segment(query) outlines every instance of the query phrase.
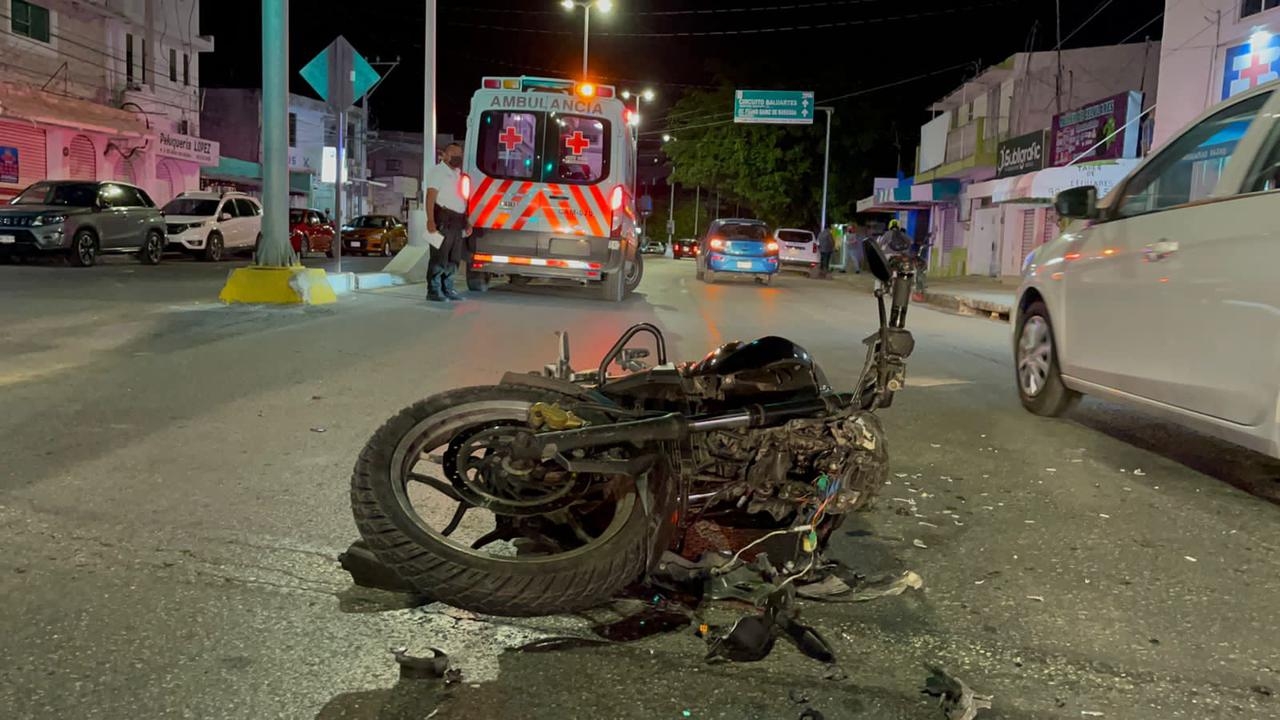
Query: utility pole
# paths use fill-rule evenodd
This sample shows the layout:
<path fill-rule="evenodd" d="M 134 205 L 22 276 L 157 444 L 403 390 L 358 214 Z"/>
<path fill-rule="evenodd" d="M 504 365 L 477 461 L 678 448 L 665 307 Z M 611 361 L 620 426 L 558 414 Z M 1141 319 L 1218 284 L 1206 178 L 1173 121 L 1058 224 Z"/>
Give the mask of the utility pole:
<path fill-rule="evenodd" d="M 830 159 L 831 130 L 833 120 L 834 108 L 829 106 L 822 106 L 814 109 L 825 111 L 827 115 L 826 134 L 824 156 L 824 166 L 823 187 L 821 209 L 821 228 L 825 229 L 827 225 L 828 199 Z"/>
<path fill-rule="evenodd" d="M 262 241 L 256 252 L 255 263 L 260 266 L 288 267 L 296 260 L 289 241 L 288 98 L 289 38 L 288 24 L 289 0 L 262 0 L 262 64 L 263 196 Z"/>
<path fill-rule="evenodd" d="M 675 183 L 673 178 L 674 172 L 674 164 L 672 167 L 672 173 L 668 178 L 671 192 L 670 199 L 668 225 L 668 240 L 670 246 L 674 241 L 674 237 L 675 223 L 674 219 L 675 199 Z"/>
<path fill-rule="evenodd" d="M 1056 113 L 1061 115 L 1062 111 L 1062 31 L 1061 8 L 1061 0 L 1055 0 L 1056 28 L 1056 74 L 1055 91 Z"/>
<path fill-rule="evenodd" d="M 347 113 L 345 109 L 337 112 L 337 132 L 336 139 L 337 173 L 335 181 L 335 187 L 336 193 L 334 211 L 334 221 L 337 227 L 337 233 L 332 245 L 333 256 L 335 260 L 335 272 L 342 273 L 342 249 L 341 236 L 344 223 L 345 212 L 345 185 L 347 180 L 346 135 Z"/>
<path fill-rule="evenodd" d="M 692 237 L 696 239 L 698 235 L 700 216 L 700 185 L 698 185 L 696 189 L 695 200 L 695 208 Z"/>
<path fill-rule="evenodd" d="M 419 208 L 411 213 L 409 245 L 424 247 L 428 245 L 426 236 L 429 223 L 426 214 L 427 179 L 436 162 L 435 147 L 437 130 L 435 110 L 436 60 L 436 18 L 437 0 L 425 0 L 424 45 L 423 132 L 422 161 Z"/>

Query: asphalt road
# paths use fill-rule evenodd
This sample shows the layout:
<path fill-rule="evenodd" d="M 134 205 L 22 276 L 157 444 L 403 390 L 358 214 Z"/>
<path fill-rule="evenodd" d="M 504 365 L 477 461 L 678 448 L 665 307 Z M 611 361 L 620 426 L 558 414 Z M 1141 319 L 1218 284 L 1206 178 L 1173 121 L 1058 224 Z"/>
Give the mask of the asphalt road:
<path fill-rule="evenodd" d="M 354 537 L 346 489 L 355 454 L 382 420 L 419 397 L 454 386 L 494 382 L 506 369 L 531 370 L 555 358 L 555 329 L 570 329 L 578 366 L 587 366 L 633 321 L 662 325 L 677 357 L 695 359 L 722 341 L 776 333 L 794 338 L 818 357 L 835 383 L 848 386 L 862 360 L 861 338 L 875 326 L 874 303 L 855 283 L 788 277 L 774 286 L 696 283 L 690 262 L 651 260 L 640 294 L 616 307 L 581 289 L 503 288 L 452 306 L 427 306 L 417 286 L 356 295 L 328 308 L 278 310 L 221 306 L 213 301 L 228 268 L 178 260 L 153 268 L 114 258 L 100 267 L 0 266 L 0 597 L 0 707 L 12 718 L 725 718 L 796 718 L 803 709 L 787 696 L 801 690 L 826 718 L 941 718 L 941 711 L 921 691 L 927 662 L 940 664 L 995 701 L 990 718 L 1265 718 L 1280 715 L 1275 599 L 1280 593 L 1276 462 L 1112 406 L 1088 402 L 1067 421 L 1047 421 L 1024 414 L 1013 395 L 1008 325 L 916 308 L 909 319 L 919 341 L 908 388 L 886 415 L 894 475 L 878 508 L 845 525 L 832 552 L 867 575 L 913 569 L 925 579 L 924 591 L 857 605 L 805 604 L 803 616 L 835 645 L 848 679 L 824 680 L 823 668 L 783 645 L 759 664 L 707 666 L 702 642 L 683 630 L 619 645 L 534 654 L 501 651 L 532 637 L 582 632 L 585 619 L 555 618 L 508 624 L 459 619 L 408 608 L 402 597 L 356 591 L 333 559 Z M 467 681 L 445 689 L 432 682 L 398 682 L 388 647 L 442 647 L 456 656 Z"/>

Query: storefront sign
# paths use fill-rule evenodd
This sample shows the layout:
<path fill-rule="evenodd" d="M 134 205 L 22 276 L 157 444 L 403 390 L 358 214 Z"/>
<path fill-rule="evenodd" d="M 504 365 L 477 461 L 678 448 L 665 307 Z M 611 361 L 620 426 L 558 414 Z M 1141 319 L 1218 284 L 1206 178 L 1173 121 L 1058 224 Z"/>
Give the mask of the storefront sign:
<path fill-rule="evenodd" d="M 161 131 L 159 135 L 156 152 L 161 156 L 194 162 L 203 166 L 215 166 L 219 164 L 220 144 L 216 141 L 206 140 L 198 137 L 173 133 L 168 133 Z"/>
<path fill-rule="evenodd" d="M 1225 54 L 1224 73 L 1221 99 L 1224 100 L 1280 77 L 1280 36 L 1264 31 L 1258 31 L 1245 43 L 1228 48 Z"/>
<path fill-rule="evenodd" d="M 1074 187 L 1091 186 L 1097 188 L 1099 198 L 1103 198 L 1139 164 L 1139 159 L 1123 159 L 1064 167 L 1053 167 L 1013 177 L 972 184 L 965 191 L 966 199 L 990 198 L 994 204 L 1015 201 L 1030 201 L 1051 202 L 1060 192 Z"/>
<path fill-rule="evenodd" d="M 1137 157 L 1140 132 L 1136 118 L 1141 114 L 1142 93 L 1129 92 L 1104 99 L 1053 117 L 1050 166 L 1065 166 L 1072 163 Z"/>
<path fill-rule="evenodd" d="M 1042 169 L 1044 167 L 1046 136 L 1046 132 L 1042 130 L 1010 139 L 1000 143 L 998 148 L 997 169 L 997 177 L 1002 178 Z"/>
<path fill-rule="evenodd" d="M 19 182 L 20 176 L 20 170 L 19 149 L 12 147 L 0 146 L 0 183 L 6 183 L 15 184 Z"/>

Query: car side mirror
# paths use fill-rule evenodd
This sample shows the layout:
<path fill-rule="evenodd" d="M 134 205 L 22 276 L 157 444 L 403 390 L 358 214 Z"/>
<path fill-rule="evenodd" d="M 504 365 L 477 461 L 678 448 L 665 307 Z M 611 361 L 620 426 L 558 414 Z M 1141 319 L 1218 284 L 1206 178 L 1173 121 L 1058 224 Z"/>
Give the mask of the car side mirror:
<path fill-rule="evenodd" d="M 223 222 L 231 220 L 232 218 L 231 214 L 225 212 L 220 214 L 218 218 L 219 222 Z"/>
<path fill-rule="evenodd" d="M 1072 219 L 1096 219 L 1099 215 L 1097 203 L 1097 188 L 1093 186 L 1083 186 L 1065 190 L 1057 195 L 1054 204 L 1057 214 L 1061 217 Z"/>

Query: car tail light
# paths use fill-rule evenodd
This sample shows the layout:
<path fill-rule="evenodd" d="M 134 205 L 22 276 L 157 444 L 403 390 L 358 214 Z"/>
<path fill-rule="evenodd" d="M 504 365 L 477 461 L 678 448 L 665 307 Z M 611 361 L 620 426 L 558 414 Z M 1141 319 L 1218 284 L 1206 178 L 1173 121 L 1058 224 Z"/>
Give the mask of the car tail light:
<path fill-rule="evenodd" d="M 459 191 L 461 196 L 464 201 L 469 200 L 472 192 L 472 181 L 468 174 L 462 173 L 459 183 Z"/>
<path fill-rule="evenodd" d="M 709 243 L 710 248 L 716 250 L 720 250 L 724 249 L 725 245 L 725 241 L 720 238 L 712 238 Z"/>
<path fill-rule="evenodd" d="M 621 185 L 617 185 L 612 191 L 610 197 L 610 206 L 613 211 L 617 211 L 621 210 L 624 204 L 625 196 L 625 186 Z"/>
<path fill-rule="evenodd" d="M 766 249 L 768 253 L 775 254 L 779 252 L 780 248 L 779 244 L 775 241 L 769 241 L 766 245 Z"/>
<path fill-rule="evenodd" d="M 817 242 L 812 243 L 812 252 L 817 253 L 819 252 L 819 246 Z"/>

